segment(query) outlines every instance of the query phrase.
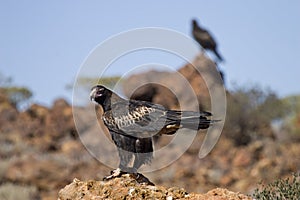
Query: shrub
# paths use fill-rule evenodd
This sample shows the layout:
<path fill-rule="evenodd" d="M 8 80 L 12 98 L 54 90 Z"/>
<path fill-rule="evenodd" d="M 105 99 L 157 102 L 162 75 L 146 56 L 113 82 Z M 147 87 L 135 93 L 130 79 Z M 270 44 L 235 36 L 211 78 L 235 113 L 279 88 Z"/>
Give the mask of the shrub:
<path fill-rule="evenodd" d="M 30 99 L 32 96 L 32 92 L 28 89 L 24 87 L 16 87 L 12 86 L 14 87 L 7 87 L 3 88 L 6 95 L 9 99 L 15 106 L 20 107 L 21 105 L 21 104 L 25 103 L 30 100 Z"/>
<path fill-rule="evenodd" d="M 227 113 L 225 127 L 225 134 L 230 138 L 234 140 L 237 145 L 245 145 L 252 141 L 251 140 L 261 137 L 267 137 L 265 136 L 273 137 L 271 129 L 271 123 L 272 121 L 285 115 L 285 109 L 284 105 L 281 100 L 277 97 L 276 93 L 268 89 L 263 89 L 257 86 L 250 87 L 240 87 L 236 88 L 228 94 L 227 105 Z"/>
<path fill-rule="evenodd" d="M 300 198 L 300 173 L 296 174 L 293 174 L 292 178 L 290 180 L 289 178 L 276 180 L 276 181 L 265 186 L 263 185 L 262 184 L 260 188 L 257 188 L 252 196 L 256 199 L 259 200 L 299 200 Z"/>
<path fill-rule="evenodd" d="M 300 141 L 300 96 L 289 96 L 281 100 L 286 105 L 288 114 L 281 120 L 281 123 L 279 127 L 279 133 L 281 138 L 288 141 Z"/>
<path fill-rule="evenodd" d="M 22 107 L 22 104 L 26 104 L 29 101 L 33 94 L 32 93 L 30 90 L 24 87 L 16 86 L 14 86 L 12 82 L 12 78 L 4 76 L 4 75 L 0 73 L 0 90 L 9 100 L 9 101 L 17 107 L 19 108 Z"/>

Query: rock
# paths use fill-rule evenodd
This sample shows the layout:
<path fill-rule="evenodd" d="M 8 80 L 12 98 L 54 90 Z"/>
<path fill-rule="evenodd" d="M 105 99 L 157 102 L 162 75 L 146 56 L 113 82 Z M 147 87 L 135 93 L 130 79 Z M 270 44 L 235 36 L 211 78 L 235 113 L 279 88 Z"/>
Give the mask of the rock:
<path fill-rule="evenodd" d="M 221 85 L 224 83 L 217 78 L 218 74 L 214 73 L 217 66 L 208 58 L 201 53 L 193 62 L 185 65 L 176 72 L 171 72 L 151 71 L 139 74 L 132 75 L 127 79 L 123 89 L 124 93 L 129 98 L 152 101 L 153 103 L 157 103 L 172 109 L 177 109 L 181 106 L 187 109 L 195 109 L 209 107 L 210 103 L 210 95 L 208 91 L 207 84 L 203 77 L 205 76 L 207 82 L 212 82 L 216 85 Z M 190 87 L 192 90 L 188 90 Z"/>
<path fill-rule="evenodd" d="M 224 200 L 228 199 L 233 200 L 240 200 L 242 199 L 247 200 L 251 200 L 252 198 L 242 194 L 229 191 L 229 190 L 218 188 L 210 191 L 205 194 L 189 193 L 183 188 L 175 187 L 151 186 L 137 183 L 130 175 L 126 174 L 121 176 L 123 177 L 113 179 L 105 182 L 92 180 L 86 181 L 81 181 L 75 178 L 72 183 L 66 186 L 60 190 L 58 196 L 58 200 L 64 200 L 99 199 L 169 199 L 167 200 L 176 199 L 192 199 L 207 200 L 205 199 L 214 200 Z"/>
<path fill-rule="evenodd" d="M 39 105 L 40 104 L 32 104 L 28 109 L 26 112 L 28 113 L 31 118 L 37 118 L 41 120 L 44 120 L 47 116 L 49 113 L 49 109 L 47 107 Z"/>
<path fill-rule="evenodd" d="M 235 156 L 233 160 L 233 166 L 238 167 L 244 167 L 249 166 L 252 160 L 253 160 L 252 157 L 252 152 L 248 151 L 248 149 L 242 148 L 237 151 Z"/>
<path fill-rule="evenodd" d="M 226 189 L 218 188 L 217 188 L 207 192 L 204 196 L 206 197 L 202 199 L 222 200 L 233 200 L 237 199 L 242 200 L 252 200 L 252 198 L 248 196 L 243 194 L 230 191 Z"/>
<path fill-rule="evenodd" d="M 4 179 L 14 183 L 18 182 L 24 184 L 30 185 L 34 184 L 40 190 L 52 190 L 56 188 L 62 184 L 56 180 L 65 180 L 64 176 L 68 171 L 68 170 L 63 163 L 59 164 L 46 159 L 40 158 L 36 156 L 29 156 L 19 160 L 17 160 L 11 163 L 4 176 Z"/>
<path fill-rule="evenodd" d="M 153 83 L 143 85 L 135 90 L 131 96 L 128 98 L 132 99 L 137 100 L 147 101 L 159 104 L 164 106 L 165 107 L 170 109 L 172 107 L 177 107 L 179 106 L 177 97 L 176 97 L 174 93 L 167 88 L 162 85 Z M 146 76 L 150 76 L 147 72 Z M 157 72 L 152 72 L 155 73 Z"/>

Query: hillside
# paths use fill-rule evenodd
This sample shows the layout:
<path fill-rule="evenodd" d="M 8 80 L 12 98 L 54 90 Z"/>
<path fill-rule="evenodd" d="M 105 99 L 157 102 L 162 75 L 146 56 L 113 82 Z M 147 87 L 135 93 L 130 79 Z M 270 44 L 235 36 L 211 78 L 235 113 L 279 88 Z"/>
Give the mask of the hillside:
<path fill-rule="evenodd" d="M 34 104 L 24 111 L 19 111 L 0 90 L 0 199 L 7 199 L 8 194 L 15 194 L 9 199 L 40 199 L 44 200 L 57 199 L 59 190 L 66 186 L 80 192 L 83 188 L 78 186 L 89 184 L 96 187 L 102 184 L 122 184 L 112 182 L 105 183 L 96 181 L 109 174 L 111 169 L 91 156 L 83 144 L 83 139 L 90 145 L 97 149 L 96 139 L 100 129 L 96 126 L 87 124 L 80 132 L 80 138 L 74 122 L 72 106 L 63 99 L 57 99 L 50 108 Z M 241 133 L 241 130 L 226 126 L 215 148 L 204 159 L 199 159 L 198 155 L 205 133 L 199 132 L 190 146 L 181 157 L 162 169 L 144 174 L 166 195 L 173 188 L 186 188 L 177 190 L 181 195 L 202 193 L 206 195 L 221 192 L 232 193 L 226 190 L 248 194 L 252 193 L 260 181 L 270 182 L 277 178 L 290 176 L 292 172 L 300 171 L 300 144 L 299 140 L 287 141 L 282 142 L 273 136 L 270 126 L 258 123 L 249 133 L 258 136 L 241 145 L 236 145 L 242 134 L 231 137 L 233 132 Z M 197 98 L 203 103 L 203 108 L 209 108 L 210 104 L 206 90 L 199 74 L 191 68 L 191 65 L 185 65 L 178 71 L 190 81 L 195 89 Z M 176 100 L 171 95 L 164 99 L 163 93 L 157 92 L 154 98 L 156 103 L 163 101 L 173 108 L 178 107 Z M 92 113 L 86 113 L 87 107 L 76 108 L 80 112 L 83 122 L 90 122 L 93 118 Z M 200 55 L 194 63 L 199 67 L 207 67 L 208 60 Z M 157 141 L 156 147 L 162 147 L 170 141 L 173 137 L 163 137 Z M 172 78 L 157 80 L 164 81 L 164 85 L 177 85 L 172 82 Z M 134 80 L 142 80 L 133 76 L 127 83 L 133 87 L 135 84 Z M 192 109 L 199 106 L 186 101 L 186 105 L 181 105 Z M 117 162 L 117 158 L 108 153 L 105 159 Z M 178 87 L 174 89 L 178 93 L 184 92 L 184 88 Z M 162 163 L 166 158 L 162 157 L 157 158 Z M 176 146 L 172 146 L 172 152 L 176 153 Z M 63 189 L 60 193 L 61 200 L 65 198 L 62 193 Z M 150 167 L 156 167 L 157 160 Z M 124 179 L 132 184 L 131 180 Z M 126 195 L 129 190 L 125 190 Z M 239 194 L 231 193 L 235 196 Z M 75 178 L 83 181 L 74 180 Z"/>

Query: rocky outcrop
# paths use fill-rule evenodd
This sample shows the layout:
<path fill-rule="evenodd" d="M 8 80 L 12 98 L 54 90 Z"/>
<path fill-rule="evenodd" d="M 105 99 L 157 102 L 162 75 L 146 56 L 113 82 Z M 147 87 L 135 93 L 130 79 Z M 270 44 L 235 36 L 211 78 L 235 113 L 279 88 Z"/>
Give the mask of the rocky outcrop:
<path fill-rule="evenodd" d="M 208 108 L 210 104 L 210 95 L 207 86 L 207 82 L 212 82 L 217 85 L 222 85 L 223 83 L 219 73 L 217 71 L 215 63 L 213 62 L 203 54 L 199 54 L 193 62 L 185 65 L 175 72 L 171 72 L 151 71 L 130 76 L 126 81 L 123 88 L 125 94 L 128 98 L 151 101 L 165 106 L 172 109 L 179 109 L 180 104 L 188 109 L 197 109 L 200 105 L 200 108 Z M 191 92 L 188 91 L 190 87 Z"/>
<path fill-rule="evenodd" d="M 89 123 L 83 129 L 79 139 L 74 122 L 71 104 L 62 99 L 55 100 L 51 108 L 36 104 L 23 111 L 19 111 L 0 90 L 0 192 L 7 189 L 21 186 L 31 191 L 37 199 L 48 200 L 57 198 L 58 191 L 71 182 L 76 177 L 81 180 L 91 180 L 100 179 L 109 174 L 110 168 L 92 157 L 83 144 L 82 139 L 86 140 L 97 150 L 99 146 L 96 139 L 99 135 L 99 127 L 89 127 Z M 205 193 L 210 190 L 207 195 L 215 194 L 222 200 L 221 193 L 234 194 L 224 189 L 212 189 L 218 187 L 247 194 L 251 194 L 261 180 L 267 183 L 281 177 L 285 177 L 300 170 L 300 156 L 299 140 L 284 143 L 264 137 L 243 146 L 236 146 L 233 140 L 223 133 L 219 141 L 210 154 L 203 159 L 199 159 L 198 154 L 205 136 L 204 132 L 199 132 L 191 145 L 180 158 L 164 168 L 145 174 L 159 188 L 164 188 L 163 194 L 167 195 L 173 187 L 185 188 L 183 195 L 187 191 L 191 198 L 192 192 L 199 193 Z M 178 108 L 179 99 L 186 104 L 186 108 L 194 109 L 198 104 L 190 104 L 189 97 L 185 92 L 184 88 L 178 86 L 174 75 L 162 73 L 158 74 L 154 71 L 132 76 L 128 81 L 128 90 L 137 85 L 139 80 L 156 78 L 172 89 L 165 87 L 154 89 L 147 98 L 153 98 L 153 102 L 160 103 L 171 108 Z M 183 75 L 191 84 L 200 103 L 206 104 L 204 99 L 208 97 L 206 86 L 202 86 L 203 80 L 191 63 L 180 68 L 178 73 Z M 215 65 L 200 54 L 194 62 L 194 66 L 203 67 L 202 70 L 209 72 L 209 68 L 204 67 Z M 166 136 L 155 142 L 155 147 L 162 148 L 172 140 L 173 136 Z M 86 122 L 92 121 L 93 114 L 85 112 L 79 112 L 80 118 Z M 107 153 L 105 159 L 117 163 L 118 159 Z M 103 182 L 91 181 L 94 186 L 113 182 Z M 176 155 L 176 145 L 171 149 L 172 155 Z M 160 156 L 158 161 L 162 163 L 167 156 Z M 144 91 L 137 92 L 136 96 L 143 96 Z M 72 183 L 74 191 L 81 190 Z M 151 167 L 155 168 L 156 162 L 152 161 Z M 80 107 L 78 111 L 83 111 L 88 108 Z M 125 182 L 118 182 L 119 186 Z M 83 181 L 82 186 L 88 183 Z M 129 192 L 127 187 L 124 193 Z M 136 185 L 138 187 L 148 187 Z"/>
<path fill-rule="evenodd" d="M 177 187 L 172 187 L 154 186 L 139 184 L 132 178 L 127 174 L 121 177 L 110 180 L 106 182 L 102 181 L 97 181 L 93 180 L 87 181 L 81 181 L 75 178 L 72 183 L 66 186 L 59 191 L 58 200 L 64 200 L 101 199 L 165 199 L 169 200 L 176 199 L 187 199 L 210 200 L 219 200 L 223 199 L 238 200 L 251 200 L 252 198 L 248 196 L 238 193 L 233 192 L 226 189 L 217 188 L 209 191 L 206 194 L 188 193 L 185 189 Z"/>

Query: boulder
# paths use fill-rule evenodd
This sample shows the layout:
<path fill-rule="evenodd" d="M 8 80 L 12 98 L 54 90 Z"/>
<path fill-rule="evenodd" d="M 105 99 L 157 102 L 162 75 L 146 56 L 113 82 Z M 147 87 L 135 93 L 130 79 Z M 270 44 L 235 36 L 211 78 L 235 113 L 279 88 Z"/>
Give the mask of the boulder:
<path fill-rule="evenodd" d="M 193 193 L 188 193 L 185 189 L 178 187 L 166 187 L 157 185 L 155 186 L 137 183 L 130 175 L 126 174 L 121 176 L 123 177 L 113 179 L 108 181 L 99 181 L 93 180 L 85 181 L 81 181 L 75 178 L 72 183 L 69 184 L 59 191 L 58 200 L 64 200 L 99 199 L 165 199 L 169 200 L 176 199 L 187 199 L 210 200 L 251 200 L 252 198 L 243 194 L 233 192 L 226 189 L 217 188 L 210 191 L 205 194 Z"/>

